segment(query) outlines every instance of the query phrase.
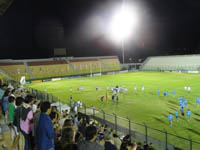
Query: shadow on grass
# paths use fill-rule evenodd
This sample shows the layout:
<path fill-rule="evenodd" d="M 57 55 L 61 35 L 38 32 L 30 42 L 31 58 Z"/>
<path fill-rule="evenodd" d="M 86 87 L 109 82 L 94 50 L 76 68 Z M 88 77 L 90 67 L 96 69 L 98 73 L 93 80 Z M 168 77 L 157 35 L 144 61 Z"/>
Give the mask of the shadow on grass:
<path fill-rule="evenodd" d="M 179 103 L 171 100 L 167 102 L 170 103 L 174 105 L 179 106 L 178 104 Z"/>
<path fill-rule="evenodd" d="M 200 119 L 194 118 L 195 121 L 200 122 Z"/>
<path fill-rule="evenodd" d="M 193 130 L 195 129 L 188 128 L 184 128 L 187 130 L 199 136 L 200 134 L 200 132 Z"/>
<path fill-rule="evenodd" d="M 193 114 L 200 117 L 200 114 L 194 112 Z"/>
<path fill-rule="evenodd" d="M 171 109 L 175 111 L 177 111 L 177 109 L 173 107 L 168 107 Z"/>
<path fill-rule="evenodd" d="M 166 123 L 162 120 L 156 117 L 154 117 L 155 120 L 163 124 L 167 125 L 167 123 Z"/>

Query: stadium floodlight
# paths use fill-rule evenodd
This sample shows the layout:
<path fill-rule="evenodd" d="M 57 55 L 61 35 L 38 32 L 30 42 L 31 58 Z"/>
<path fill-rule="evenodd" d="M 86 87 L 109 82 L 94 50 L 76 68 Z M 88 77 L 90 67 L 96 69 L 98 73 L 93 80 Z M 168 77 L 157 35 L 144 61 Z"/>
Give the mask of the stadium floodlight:
<path fill-rule="evenodd" d="M 116 13 L 113 17 L 111 22 L 110 29 L 110 34 L 112 38 L 113 39 L 118 42 L 120 42 L 122 43 L 123 59 L 123 64 L 124 62 L 124 41 L 128 39 L 132 33 L 138 22 L 138 17 L 136 13 L 132 7 L 127 5 L 128 4 L 124 2 L 121 7 Z"/>

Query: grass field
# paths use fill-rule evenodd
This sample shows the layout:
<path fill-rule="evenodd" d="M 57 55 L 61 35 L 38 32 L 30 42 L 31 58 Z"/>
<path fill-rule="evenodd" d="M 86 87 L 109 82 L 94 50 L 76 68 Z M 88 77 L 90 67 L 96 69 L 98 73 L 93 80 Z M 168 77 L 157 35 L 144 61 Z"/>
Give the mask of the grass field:
<path fill-rule="evenodd" d="M 132 121 L 140 123 L 145 123 L 149 126 L 158 129 L 163 130 L 164 128 L 170 133 L 187 138 L 190 136 L 195 141 L 200 141 L 200 106 L 198 107 L 196 103 L 196 97 L 200 95 L 200 74 L 170 73 L 159 73 L 140 72 L 136 73 L 130 73 L 107 75 L 99 77 L 87 78 L 70 79 L 59 81 L 39 83 L 35 83 L 30 85 L 30 87 L 41 90 L 43 90 L 46 88 L 48 93 L 51 93 L 56 96 L 64 102 L 69 103 L 70 91 L 70 87 L 74 88 L 72 93 L 73 97 L 73 100 L 80 100 L 88 106 L 93 106 L 96 108 L 104 109 L 103 110 L 108 113 L 115 113 L 120 116 L 125 117 L 129 117 Z M 124 94 L 119 94 L 119 104 L 112 103 L 111 98 L 112 91 L 109 89 L 109 100 L 101 105 L 100 97 L 106 93 L 106 86 L 115 86 L 117 85 L 127 87 L 128 91 Z M 190 121 L 180 116 L 180 109 L 178 101 L 178 96 L 185 96 L 188 102 L 188 104 L 184 110 L 190 109 L 192 113 Z M 178 110 L 179 114 L 179 118 L 178 122 L 173 122 L 173 127 L 169 127 L 168 118 L 169 111 L 174 115 L 175 110 Z M 191 86 L 191 93 L 184 92 L 184 86 Z M 169 97 L 163 97 L 163 90 L 168 90 L 170 94 Z M 84 90 L 82 91 L 75 90 L 80 86 L 84 86 Z M 141 91 L 141 87 L 142 85 L 146 86 L 144 92 Z M 173 89 L 177 92 L 173 97 L 171 93 Z M 157 94 L 157 89 L 160 89 L 161 93 L 159 97 Z M 137 84 L 137 92 L 135 92 L 133 88 Z M 96 86 L 100 87 L 100 91 L 96 91 Z"/>

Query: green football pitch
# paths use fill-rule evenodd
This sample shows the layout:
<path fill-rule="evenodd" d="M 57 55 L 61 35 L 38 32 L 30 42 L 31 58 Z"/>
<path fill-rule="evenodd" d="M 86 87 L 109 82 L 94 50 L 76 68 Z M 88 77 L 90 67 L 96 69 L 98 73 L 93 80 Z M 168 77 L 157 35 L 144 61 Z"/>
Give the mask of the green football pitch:
<path fill-rule="evenodd" d="M 125 118 L 129 117 L 133 122 L 144 123 L 144 122 L 150 127 L 162 130 L 165 129 L 170 133 L 183 137 L 188 138 L 189 136 L 195 141 L 200 141 L 200 106 L 197 105 L 196 101 L 196 97 L 200 95 L 200 74 L 172 73 L 165 73 L 143 72 L 139 72 L 137 73 L 129 73 L 106 75 L 99 77 L 88 77 L 73 79 L 68 79 L 59 81 L 38 83 L 34 83 L 27 86 L 43 91 L 46 89 L 48 93 L 51 93 L 56 96 L 62 101 L 69 104 L 69 99 L 71 94 L 70 87 L 74 88 L 73 89 L 72 94 L 74 102 L 75 101 L 81 100 L 85 105 L 89 107 L 94 106 L 95 108 L 102 109 L 107 113 L 114 113 L 120 116 Z M 128 92 L 119 95 L 119 104 L 113 103 L 111 99 L 112 93 L 110 89 L 108 91 L 109 100 L 102 103 L 101 104 L 100 97 L 105 95 L 106 91 L 106 87 L 117 86 L 115 85 L 126 87 Z M 188 121 L 186 116 L 185 118 L 180 115 L 180 108 L 178 100 L 179 96 L 183 96 L 187 99 L 188 103 L 185 109 L 185 113 L 189 108 L 191 111 L 191 119 Z M 170 111 L 173 115 L 173 119 L 175 120 L 174 114 L 176 110 L 179 112 L 179 117 L 178 121 L 173 121 L 173 126 L 171 127 L 169 126 L 168 117 Z M 184 89 L 185 86 L 191 86 L 191 93 L 186 92 Z M 165 97 L 163 93 L 165 89 L 169 92 L 169 96 Z M 81 86 L 85 88 L 81 91 L 76 89 Z M 161 93 L 160 95 L 157 95 L 157 89 L 160 89 Z M 141 86 L 144 85 L 144 92 L 141 91 Z M 175 90 L 176 93 L 173 97 L 172 90 Z M 137 86 L 137 91 L 133 90 L 135 85 Z M 96 86 L 98 86 L 100 90 L 96 91 Z"/>

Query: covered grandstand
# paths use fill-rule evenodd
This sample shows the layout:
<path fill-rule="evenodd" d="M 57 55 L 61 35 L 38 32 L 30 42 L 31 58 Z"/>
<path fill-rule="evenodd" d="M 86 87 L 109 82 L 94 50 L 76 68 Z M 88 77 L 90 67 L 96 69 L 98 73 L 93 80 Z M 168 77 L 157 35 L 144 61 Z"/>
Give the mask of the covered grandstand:
<path fill-rule="evenodd" d="M 173 56 L 158 56 L 148 57 L 141 67 L 141 70 L 146 71 L 200 71 L 200 55 L 177 55 Z"/>

